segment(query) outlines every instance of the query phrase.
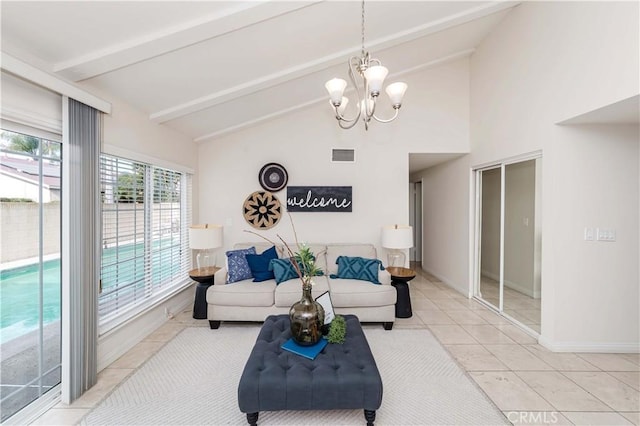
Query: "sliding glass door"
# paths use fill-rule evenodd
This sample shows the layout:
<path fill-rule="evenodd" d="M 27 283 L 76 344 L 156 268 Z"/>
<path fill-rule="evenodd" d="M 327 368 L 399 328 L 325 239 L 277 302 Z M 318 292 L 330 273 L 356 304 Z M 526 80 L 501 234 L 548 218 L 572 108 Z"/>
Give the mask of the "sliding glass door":
<path fill-rule="evenodd" d="M 1 422 L 5 420 L 58 385 L 61 379 L 61 273 L 60 268 L 61 234 L 60 219 L 61 207 L 61 144 L 32 136 L 3 130 L 0 148 L 0 217 L 1 221 L 0 232 L 1 247 L 0 254 L 0 355 L 2 374 L 0 380 L 0 400 Z"/>
<path fill-rule="evenodd" d="M 476 247 L 475 296 L 506 316 L 540 334 L 541 329 L 541 249 L 540 191 L 541 161 L 539 154 L 525 158 L 503 162 L 476 170 Z"/>

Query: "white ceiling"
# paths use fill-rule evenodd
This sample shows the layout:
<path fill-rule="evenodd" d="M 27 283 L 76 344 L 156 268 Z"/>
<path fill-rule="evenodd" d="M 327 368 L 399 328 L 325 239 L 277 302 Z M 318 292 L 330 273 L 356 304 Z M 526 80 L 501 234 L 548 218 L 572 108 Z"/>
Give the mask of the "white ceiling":
<path fill-rule="evenodd" d="M 147 114 L 152 121 L 162 123 L 198 141 L 204 141 L 318 102 L 328 102 L 323 82 L 335 76 L 347 77 L 347 58 L 360 52 L 360 1 L 203 1 L 187 2 L 153 1 L 139 2 L 115 1 L 58 2 L 1 1 L 2 51 L 60 76 L 112 94 Z M 468 55 L 517 2 L 471 1 L 371 1 L 366 4 L 366 48 L 391 70 L 389 80 L 449 58 Z"/>

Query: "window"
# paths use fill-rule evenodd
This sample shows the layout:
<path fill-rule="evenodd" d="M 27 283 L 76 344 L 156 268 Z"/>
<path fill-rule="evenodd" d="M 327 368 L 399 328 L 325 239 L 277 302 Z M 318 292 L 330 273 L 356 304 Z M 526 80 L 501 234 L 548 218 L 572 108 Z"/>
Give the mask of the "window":
<path fill-rule="evenodd" d="M 191 176 L 188 174 L 103 154 L 100 163 L 102 207 L 102 252 L 99 314 L 101 326 L 108 322 L 118 323 L 153 304 L 167 295 L 180 288 L 187 282 L 190 263 L 190 251 L 188 247 L 188 227 L 191 221 Z"/>

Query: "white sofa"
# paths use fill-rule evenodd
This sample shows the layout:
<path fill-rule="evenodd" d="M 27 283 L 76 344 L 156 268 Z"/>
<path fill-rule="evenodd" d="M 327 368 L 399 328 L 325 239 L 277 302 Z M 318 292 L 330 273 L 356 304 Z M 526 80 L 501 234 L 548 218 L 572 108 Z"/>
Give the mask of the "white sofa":
<path fill-rule="evenodd" d="M 335 314 L 355 314 L 361 322 L 382 322 L 385 329 L 391 330 L 395 319 L 396 289 L 390 285 L 390 274 L 385 270 L 378 272 L 378 279 L 381 284 L 376 284 L 366 281 L 351 279 L 330 278 L 330 274 L 336 274 L 338 266 L 335 262 L 339 256 L 359 257 L 377 259 L 376 248 L 370 244 L 308 244 L 316 257 L 316 264 L 324 270 L 324 275 L 315 277 L 312 292 L 314 298 L 329 290 Z M 302 285 L 300 279 L 296 278 L 277 284 L 274 279 L 255 283 L 250 279 L 227 284 L 227 270 L 223 267 L 215 275 L 215 284 L 207 290 L 208 318 L 211 329 L 217 329 L 222 321 L 264 321 L 269 314 L 288 314 L 291 305 L 300 300 L 302 293 Z M 258 254 L 271 247 L 269 243 L 240 243 L 235 245 L 233 249 L 242 249 L 254 246 Z M 287 257 L 282 246 L 276 246 L 279 258 Z"/>

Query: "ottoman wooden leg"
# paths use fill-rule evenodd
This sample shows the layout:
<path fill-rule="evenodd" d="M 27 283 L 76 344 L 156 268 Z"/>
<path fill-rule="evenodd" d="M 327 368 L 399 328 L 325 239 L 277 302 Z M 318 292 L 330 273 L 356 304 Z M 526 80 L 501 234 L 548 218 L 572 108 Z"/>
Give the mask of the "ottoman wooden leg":
<path fill-rule="evenodd" d="M 246 414 L 248 423 L 252 426 L 256 426 L 257 424 L 259 413 L 257 412 L 253 413 L 248 413 Z"/>
<path fill-rule="evenodd" d="M 210 326 L 210 329 L 218 329 L 220 327 L 221 321 L 214 321 L 210 320 L 209 322 Z"/>
<path fill-rule="evenodd" d="M 374 426 L 374 422 L 375 420 L 376 414 L 375 410 L 366 410 L 365 408 L 364 413 L 364 415 L 367 422 L 367 426 Z"/>

